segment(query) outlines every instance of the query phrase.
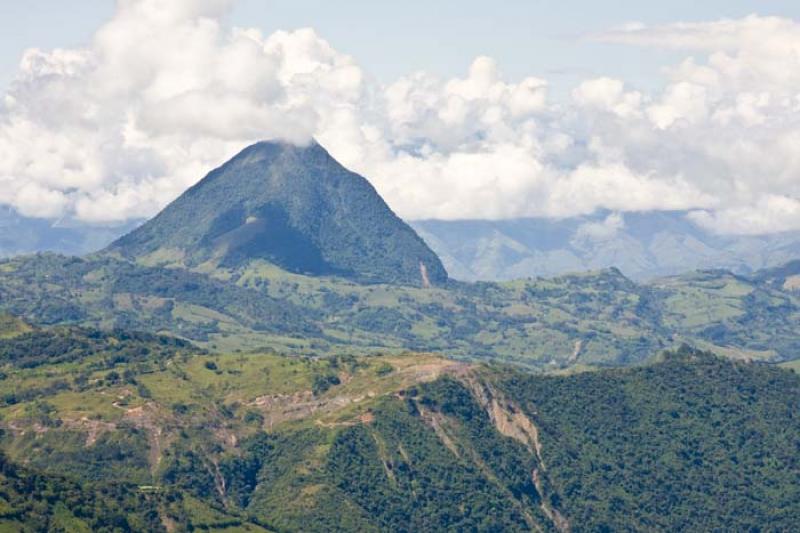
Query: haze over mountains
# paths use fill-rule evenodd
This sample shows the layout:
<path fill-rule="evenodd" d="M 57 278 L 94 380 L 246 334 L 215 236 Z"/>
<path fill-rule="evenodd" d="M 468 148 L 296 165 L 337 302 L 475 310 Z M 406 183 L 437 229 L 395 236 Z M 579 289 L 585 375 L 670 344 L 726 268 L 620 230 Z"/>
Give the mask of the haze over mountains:
<path fill-rule="evenodd" d="M 17 255 L 48 251 L 73 255 L 82 255 L 100 250 L 115 239 L 136 227 L 141 221 L 131 221 L 127 223 L 110 226 L 89 226 L 84 223 L 25 217 L 8 206 L 0 206 L 0 257 L 11 257 Z"/>
<path fill-rule="evenodd" d="M 592 215 L 562 219 L 529 218 L 491 221 L 485 220 L 446 221 L 436 220 L 412 221 L 412 225 L 441 258 L 451 276 L 463 280 L 508 280 L 538 276 L 552 276 L 564 273 L 615 267 L 633 279 L 644 280 L 702 269 L 726 269 L 738 274 L 746 274 L 765 267 L 777 266 L 800 256 L 800 232 L 791 232 L 754 236 L 719 235 L 706 231 L 689 220 L 687 212 L 669 211 L 618 213 L 601 211 Z"/>
<path fill-rule="evenodd" d="M 615 267 L 634 280 L 645 280 L 701 269 L 719 268 L 742 274 L 769 267 L 777 266 L 800 256 L 800 232 L 790 232 L 762 235 L 718 235 L 707 231 L 688 220 L 685 212 L 616 213 L 601 211 L 592 215 L 562 219 L 529 218 L 501 220 L 416 220 L 408 223 L 438 256 L 451 278 L 467 281 L 499 281 L 561 274 Z M 0 257 L 48 251 L 81 256 L 99 250 L 143 223 L 136 220 L 117 226 L 87 226 L 78 222 L 69 223 L 24 217 L 7 206 L 0 209 Z"/>

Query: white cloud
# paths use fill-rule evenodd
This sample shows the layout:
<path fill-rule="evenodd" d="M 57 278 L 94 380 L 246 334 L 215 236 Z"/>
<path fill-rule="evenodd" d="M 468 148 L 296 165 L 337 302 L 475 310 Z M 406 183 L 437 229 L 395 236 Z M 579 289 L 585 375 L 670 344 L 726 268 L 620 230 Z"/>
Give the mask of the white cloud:
<path fill-rule="evenodd" d="M 647 115 L 655 126 L 660 129 L 667 129 L 678 121 L 683 121 L 689 125 L 695 124 L 706 119 L 708 115 L 708 110 L 706 102 L 706 87 L 687 82 L 678 82 L 668 87 L 660 101 L 647 109 Z"/>
<path fill-rule="evenodd" d="M 624 216 L 619 213 L 611 213 L 603 220 L 599 222 L 587 222 L 578 227 L 575 233 L 574 239 L 579 241 L 583 240 L 602 241 L 614 238 L 620 230 L 624 229 L 625 225 Z"/>
<path fill-rule="evenodd" d="M 641 114 L 642 94 L 634 91 L 625 92 L 623 81 L 604 77 L 585 81 L 578 86 L 572 93 L 573 100 L 582 107 L 613 113 L 623 118 L 636 117 Z"/>
<path fill-rule="evenodd" d="M 800 105 L 800 24 L 790 19 L 752 15 L 741 19 L 701 23 L 679 23 L 653 27 L 637 25 L 595 36 L 598 40 L 643 46 L 663 47 L 707 54 L 704 60 L 692 57 L 667 70 L 668 82 L 662 94 L 652 95 L 646 109 L 646 116 L 657 131 L 655 135 L 643 137 L 622 136 L 614 142 L 606 135 L 606 140 L 625 154 L 624 159 L 633 168 L 672 169 L 715 199 L 715 204 L 692 215 L 691 219 L 718 232 L 755 234 L 800 228 L 800 211 L 796 209 L 800 191 Z M 634 131 L 630 120 L 625 131 Z M 648 164 L 635 160 L 648 157 Z"/>
<path fill-rule="evenodd" d="M 676 67 L 668 70 L 674 78 L 700 84 L 720 93 L 728 91 L 738 93 L 758 87 L 777 94 L 794 95 L 800 75 L 800 23 L 786 18 L 752 15 L 739 19 L 726 19 L 710 22 L 675 23 L 657 26 L 637 25 L 622 28 L 594 36 L 599 41 L 641 46 L 647 46 L 704 53 L 708 54 L 705 64 L 698 64 L 696 58 L 690 57 Z"/>
<path fill-rule="evenodd" d="M 534 77 L 509 82 L 491 57 L 477 57 L 463 77 L 443 80 L 430 73 L 415 72 L 384 86 L 371 79 L 351 57 L 341 53 L 309 29 L 263 35 L 257 29 L 229 28 L 224 20 L 233 0 L 122 0 L 113 18 L 99 29 L 89 47 L 71 50 L 29 50 L 22 59 L 17 79 L 0 103 L 0 201 L 36 217 L 70 216 L 92 222 L 150 216 L 211 169 L 254 140 L 280 138 L 303 144 L 315 135 L 342 163 L 367 176 L 399 214 L 407 218 L 501 218 L 517 216 L 567 216 L 591 213 L 600 208 L 618 212 L 663 209 L 693 209 L 692 220 L 720 232 L 768 232 L 800 227 L 800 88 L 800 24 L 787 19 L 752 16 L 737 20 L 657 26 L 630 24 L 594 38 L 631 45 L 668 47 L 698 54 L 666 69 L 664 90 L 647 94 L 628 87 L 623 80 L 601 77 L 578 84 L 566 105 L 549 102 L 547 81 Z"/>
<path fill-rule="evenodd" d="M 784 196 L 770 195 L 762 197 L 753 205 L 725 208 L 711 212 L 704 210 L 693 211 L 688 215 L 690 219 L 699 225 L 717 233 L 726 234 L 754 235 L 796 230 L 800 230 L 800 203 L 797 199 Z"/>

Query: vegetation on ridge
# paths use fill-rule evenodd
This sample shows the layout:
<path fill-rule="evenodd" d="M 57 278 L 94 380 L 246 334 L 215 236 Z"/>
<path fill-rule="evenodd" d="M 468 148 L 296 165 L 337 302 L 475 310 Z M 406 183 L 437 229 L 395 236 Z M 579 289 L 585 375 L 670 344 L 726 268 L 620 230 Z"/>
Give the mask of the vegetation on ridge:
<path fill-rule="evenodd" d="M 642 367 L 556 376 L 528 374 L 508 366 L 476 366 L 425 355 L 289 357 L 266 353 L 204 353 L 176 341 L 141 334 L 102 334 L 75 328 L 47 328 L 0 341 L 0 353 L 9 354 L 26 345 L 32 351 L 24 359 L 2 356 L 0 443 L 11 477 L 30 481 L 0 480 L 0 494 L 10 506 L 4 515 L 0 499 L 0 524 L 25 524 L 33 532 L 67 521 L 92 530 L 138 530 L 164 527 L 226 531 L 358 531 L 471 530 L 482 531 L 715 530 L 746 530 L 766 524 L 788 530 L 800 517 L 798 476 L 800 375 L 768 365 L 730 361 L 688 348 Z M 36 358 L 38 347 L 74 346 L 71 357 Z M 127 528 L 115 517 L 122 513 L 130 523 Z"/>
<path fill-rule="evenodd" d="M 426 289 L 404 286 L 358 284 L 335 278 L 300 276 L 257 261 L 239 269 L 188 270 L 181 268 L 145 267 L 107 257 L 81 259 L 45 254 L 0 262 L 0 307 L 35 324 L 77 324 L 98 328 L 163 332 L 195 341 L 211 351 L 253 350 L 268 347 L 282 353 L 322 354 L 364 352 L 432 351 L 460 358 L 498 359 L 530 366 L 613 365 L 638 363 L 656 352 L 687 341 L 734 358 L 764 360 L 790 360 L 800 354 L 800 337 L 796 326 L 800 320 L 800 295 L 778 289 L 767 283 L 713 271 L 659 280 L 649 285 L 636 284 L 614 269 L 592 273 L 503 283 L 451 284 L 443 288 Z"/>

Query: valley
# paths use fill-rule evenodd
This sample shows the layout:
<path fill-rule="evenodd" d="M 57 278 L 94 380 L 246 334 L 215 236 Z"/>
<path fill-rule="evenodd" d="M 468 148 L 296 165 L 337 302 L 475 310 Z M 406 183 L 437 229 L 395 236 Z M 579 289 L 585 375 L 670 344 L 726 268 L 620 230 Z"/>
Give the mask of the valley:
<path fill-rule="evenodd" d="M 800 2 L 353 2 L 206 0 L 120 0 L 7 2 L 0 2 L 0 520 L 0 533 L 800 533 L 800 39 Z"/>
<path fill-rule="evenodd" d="M 725 270 L 700 270 L 644 282 L 633 281 L 616 268 L 502 282 L 462 282 L 450 278 L 435 253 L 387 206 L 365 180 L 341 167 L 320 147 L 259 142 L 207 176 L 157 216 L 100 252 L 78 258 L 45 252 L 0 260 L 0 530 L 17 531 L 494 531 L 668 531 L 751 530 L 767 522 L 778 531 L 790 529 L 800 515 L 800 428 L 796 412 L 800 403 L 798 262 L 741 275 Z"/>

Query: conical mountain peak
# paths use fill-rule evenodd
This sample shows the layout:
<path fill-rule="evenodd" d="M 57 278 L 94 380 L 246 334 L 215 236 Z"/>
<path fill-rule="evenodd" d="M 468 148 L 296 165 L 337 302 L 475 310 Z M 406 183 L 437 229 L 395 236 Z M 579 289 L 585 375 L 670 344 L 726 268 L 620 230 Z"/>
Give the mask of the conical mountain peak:
<path fill-rule="evenodd" d="M 366 179 L 344 168 L 317 142 L 299 146 L 284 142 L 266 141 L 249 146 L 188 190 L 153 219 L 111 245 L 109 250 L 130 258 L 147 258 L 149 262 L 179 260 L 190 266 L 214 260 L 221 266 L 235 268 L 255 259 L 265 260 L 291 272 L 313 275 L 334 275 L 361 282 L 423 285 L 443 283 L 448 277 L 439 259 L 413 230 L 393 213 Z"/>

